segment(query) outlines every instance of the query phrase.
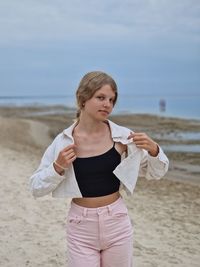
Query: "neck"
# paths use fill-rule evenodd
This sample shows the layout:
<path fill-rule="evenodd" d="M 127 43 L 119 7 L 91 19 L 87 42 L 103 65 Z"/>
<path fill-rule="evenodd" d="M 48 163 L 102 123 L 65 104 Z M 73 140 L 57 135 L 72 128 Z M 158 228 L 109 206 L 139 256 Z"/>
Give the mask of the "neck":
<path fill-rule="evenodd" d="M 77 126 L 78 129 L 83 132 L 88 133 L 86 134 L 98 133 L 104 129 L 105 129 L 105 123 L 102 121 L 97 121 L 87 117 L 86 119 L 84 116 L 80 116 Z"/>

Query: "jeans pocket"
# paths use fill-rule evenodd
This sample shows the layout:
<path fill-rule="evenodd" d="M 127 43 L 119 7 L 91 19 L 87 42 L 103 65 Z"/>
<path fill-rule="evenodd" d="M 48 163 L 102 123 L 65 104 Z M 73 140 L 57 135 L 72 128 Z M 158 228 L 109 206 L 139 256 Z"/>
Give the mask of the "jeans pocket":
<path fill-rule="evenodd" d="M 83 220 L 83 216 L 79 214 L 77 214 L 73 212 L 69 211 L 67 218 L 67 223 L 69 226 L 72 225 L 77 225 L 81 224 Z"/>
<path fill-rule="evenodd" d="M 128 211 L 127 207 L 123 206 L 121 207 L 117 210 L 113 210 L 112 212 L 112 216 L 116 218 L 123 218 L 128 216 Z"/>
<path fill-rule="evenodd" d="M 83 220 L 82 216 L 75 216 L 77 215 L 71 216 L 69 214 L 67 221 L 68 225 L 77 225 L 81 224 L 81 223 Z"/>
<path fill-rule="evenodd" d="M 118 218 L 123 218 L 128 216 L 128 213 L 126 212 L 117 212 L 119 213 L 115 213 L 114 212 L 113 217 Z"/>

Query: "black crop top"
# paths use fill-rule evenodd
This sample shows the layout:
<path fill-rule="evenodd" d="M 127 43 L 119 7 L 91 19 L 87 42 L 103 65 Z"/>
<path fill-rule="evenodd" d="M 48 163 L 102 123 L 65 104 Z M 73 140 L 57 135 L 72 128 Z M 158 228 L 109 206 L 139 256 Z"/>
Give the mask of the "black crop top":
<path fill-rule="evenodd" d="M 113 147 L 103 154 L 91 157 L 81 158 L 77 157 L 73 163 L 76 179 L 77 179 L 78 185 L 83 197 L 96 197 L 108 195 L 113 193 L 119 190 L 120 182 L 118 178 L 113 174 L 113 171 L 121 161 L 121 155 L 116 151 L 115 146 L 115 142 Z"/>

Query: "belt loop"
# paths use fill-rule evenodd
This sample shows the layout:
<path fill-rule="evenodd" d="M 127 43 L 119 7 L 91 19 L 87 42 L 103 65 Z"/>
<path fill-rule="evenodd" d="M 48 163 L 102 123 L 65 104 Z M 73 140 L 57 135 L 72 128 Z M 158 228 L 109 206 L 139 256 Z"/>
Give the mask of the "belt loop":
<path fill-rule="evenodd" d="M 110 205 L 107 205 L 108 213 L 110 216 L 112 213 L 112 209 Z"/>
<path fill-rule="evenodd" d="M 84 208 L 83 212 L 83 216 L 86 217 L 87 215 L 87 208 Z"/>

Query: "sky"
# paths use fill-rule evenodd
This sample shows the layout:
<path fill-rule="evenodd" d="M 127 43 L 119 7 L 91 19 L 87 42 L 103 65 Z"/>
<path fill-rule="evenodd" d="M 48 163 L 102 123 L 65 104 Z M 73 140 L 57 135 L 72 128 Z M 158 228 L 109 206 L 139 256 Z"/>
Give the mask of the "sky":
<path fill-rule="evenodd" d="M 103 0 L 99 1 L 90 0 L 0 0 L 0 96 L 31 95 L 57 95 L 74 94 L 80 80 L 85 73 L 95 70 L 103 70 L 112 76 L 118 84 L 119 92 L 124 94 L 147 95 L 186 95 L 190 94 L 200 96 L 200 0 Z"/>

